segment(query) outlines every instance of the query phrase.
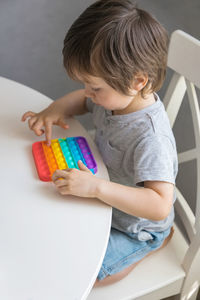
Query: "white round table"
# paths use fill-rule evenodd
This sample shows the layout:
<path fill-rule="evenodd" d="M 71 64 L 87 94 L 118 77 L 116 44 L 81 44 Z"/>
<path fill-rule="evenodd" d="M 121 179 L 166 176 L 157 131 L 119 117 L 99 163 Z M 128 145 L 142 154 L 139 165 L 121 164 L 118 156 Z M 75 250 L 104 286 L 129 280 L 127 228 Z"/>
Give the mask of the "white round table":
<path fill-rule="evenodd" d="M 0 165 L 0 255 L 0 299 L 5 300 L 82 300 L 86 299 L 97 277 L 106 249 L 110 231 L 112 208 L 96 199 L 82 198 L 71 196 L 62 196 L 55 190 L 54 184 L 40 181 L 37 174 L 32 155 L 32 143 L 46 138 L 35 136 L 33 132 L 28 129 L 28 125 L 20 121 L 23 113 L 29 110 L 38 112 L 50 104 L 51 99 L 34 90 L 16 82 L 0 77 Z M 98 172 L 95 176 L 108 179 L 108 174 L 96 146 L 86 131 L 76 119 L 72 118 L 67 120 L 70 128 L 66 130 L 54 126 L 52 138 L 82 135 L 86 137 L 97 162 Z"/>

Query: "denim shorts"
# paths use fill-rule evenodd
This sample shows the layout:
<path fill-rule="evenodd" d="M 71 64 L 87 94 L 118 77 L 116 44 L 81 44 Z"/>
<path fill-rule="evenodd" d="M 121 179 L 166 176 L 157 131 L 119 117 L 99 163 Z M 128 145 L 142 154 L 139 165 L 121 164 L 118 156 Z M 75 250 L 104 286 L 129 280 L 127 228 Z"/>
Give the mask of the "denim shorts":
<path fill-rule="evenodd" d="M 143 258 L 149 253 L 160 248 L 165 239 L 170 233 L 171 227 L 165 231 L 159 232 L 145 232 L 149 237 L 149 239 L 145 241 L 138 240 L 138 234 L 134 233 L 125 233 L 115 229 L 111 228 L 109 240 L 106 252 L 101 268 L 97 277 L 98 280 L 101 280 L 110 275 L 116 274 L 126 268 L 135 263 Z"/>

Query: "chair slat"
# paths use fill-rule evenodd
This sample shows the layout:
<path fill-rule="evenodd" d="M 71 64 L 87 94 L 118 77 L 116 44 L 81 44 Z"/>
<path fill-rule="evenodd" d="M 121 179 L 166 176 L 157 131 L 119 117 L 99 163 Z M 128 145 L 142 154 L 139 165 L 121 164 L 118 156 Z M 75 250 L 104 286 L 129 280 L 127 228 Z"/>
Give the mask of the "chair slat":
<path fill-rule="evenodd" d="M 200 89 L 200 78 L 199 74 L 200 66 L 200 41 L 188 34 L 180 30 L 177 30 L 172 33 L 171 37 L 170 42 L 168 57 L 168 67 L 169 67 L 178 73 L 182 75 L 190 81 L 194 83 Z"/>
<path fill-rule="evenodd" d="M 199 270 L 200 252 L 200 232 L 198 231 L 195 236 L 194 236 L 190 246 L 183 260 L 183 261 L 182 265 L 186 273 L 186 274 L 190 274 L 190 276 L 186 276 L 183 287 L 182 286 L 181 296 L 184 295 L 188 295 L 188 298 L 182 297 L 179 299 L 197 299 L 193 296 L 197 295 L 197 294 L 199 287 L 199 273 L 198 268 Z"/>
<path fill-rule="evenodd" d="M 197 150 L 195 147 L 194 149 L 192 149 L 185 151 L 181 153 L 178 153 L 178 160 L 179 164 L 182 163 L 190 161 L 196 159 L 198 155 Z"/>
<path fill-rule="evenodd" d="M 195 214 L 196 218 L 195 227 L 197 231 L 200 231 L 200 111 L 196 92 L 195 88 L 193 83 L 192 83 L 186 79 L 186 84 L 189 102 L 191 110 L 195 139 L 196 146 L 197 164 L 197 188 L 196 205 Z"/>
<path fill-rule="evenodd" d="M 199 156 L 197 160 L 197 191 L 196 196 L 197 194 L 196 199 L 196 210 L 195 214 L 196 216 L 195 227 L 197 232 L 200 232 L 200 154 L 199 152 Z"/>
<path fill-rule="evenodd" d="M 188 96 L 190 106 L 192 115 L 192 119 L 194 128 L 195 140 L 196 144 L 197 152 L 200 153 L 200 114 L 198 101 L 196 91 L 193 83 L 192 83 L 186 79 L 186 83 Z"/>
<path fill-rule="evenodd" d="M 174 124 L 179 110 L 185 94 L 186 88 L 186 84 L 183 76 L 181 76 L 177 73 L 175 72 L 173 75 L 173 76 L 170 83 L 165 95 L 164 100 L 163 102 L 166 110 L 169 117 L 171 127 L 173 127 Z"/>
<path fill-rule="evenodd" d="M 176 191 L 177 199 L 175 203 L 175 208 L 176 212 L 180 217 L 186 231 L 188 235 L 188 237 L 191 243 L 196 231 L 195 228 L 195 217 L 190 207 L 182 194 L 178 188 L 176 186 Z"/>

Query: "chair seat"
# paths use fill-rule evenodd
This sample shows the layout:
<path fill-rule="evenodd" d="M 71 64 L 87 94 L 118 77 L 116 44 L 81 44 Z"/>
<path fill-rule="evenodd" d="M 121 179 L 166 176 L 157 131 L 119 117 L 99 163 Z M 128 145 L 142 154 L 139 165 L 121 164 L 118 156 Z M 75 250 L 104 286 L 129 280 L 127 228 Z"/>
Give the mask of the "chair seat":
<path fill-rule="evenodd" d="M 161 299 L 179 293 L 185 276 L 185 273 L 181 265 L 181 263 L 188 247 L 188 246 L 180 231 L 176 225 L 174 225 L 175 232 L 169 243 L 162 249 L 146 258 L 138 264 L 134 270 L 126 277 L 120 281 L 109 286 L 93 288 L 87 300 L 129 300 L 134 299 L 147 300 L 151 300 Z"/>

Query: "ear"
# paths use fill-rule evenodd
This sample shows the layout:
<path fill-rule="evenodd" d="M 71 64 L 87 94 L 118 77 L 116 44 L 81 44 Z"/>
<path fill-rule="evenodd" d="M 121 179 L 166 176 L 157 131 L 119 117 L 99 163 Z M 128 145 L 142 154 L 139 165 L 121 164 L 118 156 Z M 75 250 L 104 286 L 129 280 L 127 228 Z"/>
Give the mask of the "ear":
<path fill-rule="evenodd" d="M 134 90 L 136 90 L 138 92 L 144 88 L 148 82 L 148 76 L 143 74 L 139 74 L 135 76 L 133 82 L 132 86 Z"/>

